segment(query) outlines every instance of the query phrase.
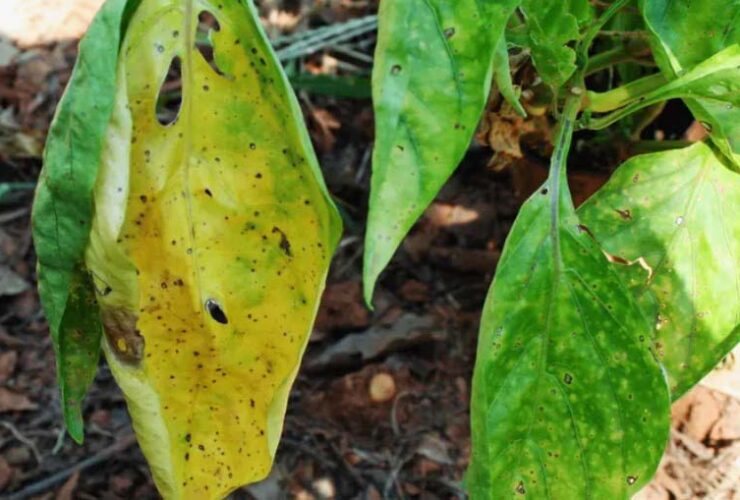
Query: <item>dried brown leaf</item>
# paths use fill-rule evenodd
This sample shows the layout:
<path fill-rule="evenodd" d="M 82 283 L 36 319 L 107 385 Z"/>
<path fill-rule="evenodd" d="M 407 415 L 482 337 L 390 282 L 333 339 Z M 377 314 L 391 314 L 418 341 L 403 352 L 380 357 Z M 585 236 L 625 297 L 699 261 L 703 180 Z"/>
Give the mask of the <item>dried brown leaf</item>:
<path fill-rule="evenodd" d="M 18 355 L 16 351 L 7 351 L 0 354 L 0 384 L 4 383 L 7 380 L 13 375 L 17 363 Z"/>
<path fill-rule="evenodd" d="M 37 405 L 30 400 L 26 395 L 20 394 L 3 387 L 0 387 L 0 413 L 14 411 L 28 411 L 37 409 Z"/>

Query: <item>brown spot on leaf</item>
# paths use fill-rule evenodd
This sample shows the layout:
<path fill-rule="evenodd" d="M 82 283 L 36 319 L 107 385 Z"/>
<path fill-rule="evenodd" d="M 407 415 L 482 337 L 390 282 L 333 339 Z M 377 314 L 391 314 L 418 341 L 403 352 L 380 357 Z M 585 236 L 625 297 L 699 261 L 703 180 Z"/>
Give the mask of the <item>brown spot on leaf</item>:
<path fill-rule="evenodd" d="M 623 220 L 631 220 L 632 218 L 631 212 L 628 208 L 624 210 L 616 209 L 615 210 Z"/>
<path fill-rule="evenodd" d="M 144 339 L 136 328 L 137 317 L 132 313 L 123 309 L 104 309 L 101 314 L 105 335 L 110 346 L 117 358 L 124 363 L 137 364 L 142 360 L 144 352 L 145 343 Z"/>

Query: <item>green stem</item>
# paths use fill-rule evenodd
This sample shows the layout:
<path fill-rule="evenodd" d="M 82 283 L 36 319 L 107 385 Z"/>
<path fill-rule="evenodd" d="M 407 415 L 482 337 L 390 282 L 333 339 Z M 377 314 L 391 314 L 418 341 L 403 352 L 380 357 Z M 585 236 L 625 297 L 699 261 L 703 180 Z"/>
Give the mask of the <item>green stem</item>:
<path fill-rule="evenodd" d="M 548 184 L 552 194 L 553 203 L 560 204 L 559 190 L 563 188 L 567 189 L 566 162 L 566 158 L 568 153 L 577 116 L 580 109 L 581 97 L 571 93 L 567 98 L 561 115 L 559 118 L 559 126 L 555 143 L 555 148 L 551 160 L 551 165 L 548 180 Z"/>
<path fill-rule="evenodd" d="M 632 0 L 617 0 L 610 5 L 606 9 L 601 15 L 589 28 L 586 32 L 580 44 L 579 55 L 583 62 L 588 60 L 588 51 L 594 40 L 603 27 L 616 13 L 628 4 Z"/>
<path fill-rule="evenodd" d="M 628 83 L 609 91 L 601 93 L 597 92 L 587 92 L 584 110 L 599 113 L 612 111 L 623 107 L 638 100 L 642 97 L 668 83 L 665 77 L 660 73 L 656 73 Z"/>
<path fill-rule="evenodd" d="M 648 46 L 645 44 L 625 44 L 589 57 L 586 67 L 586 76 L 621 63 L 630 62 L 645 66 L 654 66 L 653 62 L 640 57 L 646 50 Z"/>
<path fill-rule="evenodd" d="M 636 113 L 633 121 L 634 125 L 630 138 L 635 141 L 639 141 L 643 131 L 651 123 L 662 113 L 666 105 L 666 101 L 662 101 L 644 108 Z"/>
<path fill-rule="evenodd" d="M 648 39 L 648 33 L 642 30 L 636 31 L 610 30 L 600 30 L 597 34 L 598 37 L 606 37 L 626 39 Z"/>

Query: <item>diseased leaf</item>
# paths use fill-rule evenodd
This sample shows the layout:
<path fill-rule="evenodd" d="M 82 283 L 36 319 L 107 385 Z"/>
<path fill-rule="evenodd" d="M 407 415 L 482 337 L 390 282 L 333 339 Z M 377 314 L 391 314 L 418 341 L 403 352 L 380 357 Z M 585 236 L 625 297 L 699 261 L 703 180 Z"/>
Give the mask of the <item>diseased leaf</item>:
<path fill-rule="evenodd" d="M 651 477 L 663 451 L 669 431 L 669 396 L 663 374 L 650 349 L 650 330 L 642 314 L 586 228 L 580 225 L 568 193 L 564 165 L 571 136 L 573 109 L 566 109 L 562 130 L 556 142 L 549 181 L 524 204 L 508 238 L 483 313 L 473 383 L 471 409 L 473 446 L 472 459 L 467 479 L 472 499 L 503 499 L 519 494 L 532 498 L 572 499 L 581 498 L 627 498 Z"/>
<path fill-rule="evenodd" d="M 149 461 L 157 487 L 165 498 L 220 498 L 242 485 L 267 476 L 280 436 L 288 395 L 310 332 L 330 260 L 340 234 L 340 219 L 326 191 L 296 100 L 265 37 L 252 2 L 143 0 L 131 21 L 121 50 L 115 110 L 109 124 L 95 195 L 95 219 L 85 262 L 94 275 L 105 333 L 104 352 L 113 373 L 124 392 L 141 448 Z M 160 86 L 179 62 L 183 96 L 175 120 L 163 124 L 156 112 Z M 213 44 L 214 61 L 207 60 L 195 43 L 196 36 Z"/>
<path fill-rule="evenodd" d="M 729 170 L 720 157 L 705 143 L 697 143 L 688 148 L 634 157 L 619 168 L 609 182 L 579 209 L 580 216 L 607 251 L 618 257 L 616 267 L 648 317 L 655 325 L 656 350 L 669 375 L 673 400 L 677 399 L 716 365 L 740 340 L 740 228 L 740 175 Z"/>
<path fill-rule="evenodd" d="M 592 8 L 588 0 L 522 0 L 521 10 L 526 18 L 527 44 L 531 51 L 533 62 L 540 76 L 544 82 L 554 87 L 561 87 L 574 72 L 576 68 L 575 62 L 576 56 L 574 49 L 567 44 L 580 38 L 580 30 L 593 16 Z"/>
<path fill-rule="evenodd" d="M 63 412 L 69 434 L 77 441 L 81 443 L 84 435 L 81 403 L 96 374 L 100 355 L 102 328 L 92 278 L 83 265 L 79 264 L 71 278 L 68 302 L 59 329 L 57 357 L 57 366 Z"/>
<path fill-rule="evenodd" d="M 651 34 L 651 45 L 657 62 L 663 74 L 670 79 L 679 77 L 696 65 L 727 48 L 740 43 L 740 0 L 640 0 L 640 7 Z M 740 169 L 740 105 L 731 101 L 719 102 L 709 97 L 684 99 L 696 117 L 710 128 L 713 139 L 722 152 L 729 158 L 734 158 L 735 163 Z"/>
<path fill-rule="evenodd" d="M 376 125 L 372 183 L 364 259 L 364 285 L 366 301 L 370 301 L 377 278 L 410 228 L 433 199 L 462 159 L 478 123 L 490 89 L 494 48 L 503 35 L 505 24 L 520 0 L 485 2 L 477 0 L 417 0 L 399 1 L 387 0 L 380 3 L 378 40 L 373 75 L 373 91 Z"/>
<path fill-rule="evenodd" d="M 44 154 L 44 166 L 39 179 L 33 210 L 33 235 L 38 261 L 38 287 L 57 356 L 57 367 L 66 424 L 71 436 L 80 443 L 83 439 L 80 403 L 97 367 L 98 355 L 91 350 L 99 349 L 100 330 L 77 329 L 77 324 L 92 321 L 81 316 L 97 314 L 95 307 L 90 307 L 84 289 L 85 278 L 81 268 L 91 226 L 93 189 L 107 125 L 114 103 L 116 67 L 126 0 L 108 0 L 97 15 L 80 45 L 78 60 L 66 92 L 59 105 L 50 129 Z M 73 293 L 74 286 L 81 293 Z"/>

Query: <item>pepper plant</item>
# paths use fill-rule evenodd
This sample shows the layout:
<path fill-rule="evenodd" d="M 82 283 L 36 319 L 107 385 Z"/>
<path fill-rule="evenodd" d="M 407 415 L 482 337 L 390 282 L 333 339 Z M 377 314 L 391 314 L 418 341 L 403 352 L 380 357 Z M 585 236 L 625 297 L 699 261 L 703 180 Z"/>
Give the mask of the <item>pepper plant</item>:
<path fill-rule="evenodd" d="M 366 300 L 401 241 L 461 161 L 487 101 L 492 85 L 522 115 L 528 113 L 509 70 L 509 51 L 527 55 L 548 92 L 550 113 L 557 124 L 548 180 L 522 207 L 508 238 L 483 312 L 471 402 L 473 450 L 466 485 L 472 498 L 627 498 L 653 475 L 668 438 L 670 403 L 693 385 L 738 342 L 740 318 L 740 177 L 740 0 L 567 0 L 382 0 L 372 88 L 377 128 L 364 266 Z M 81 43 L 78 61 L 50 130 L 33 213 L 40 293 L 54 343 L 65 423 L 75 441 L 83 438 L 81 401 L 94 376 L 101 348 L 126 398 L 137 436 L 164 498 L 222 498 L 235 488 L 267 476 L 278 444 L 288 397 L 312 324 L 341 223 L 324 183 L 294 96 L 248 0 L 107 0 Z M 585 205 L 575 210 L 567 184 L 567 159 L 574 131 L 627 123 L 640 111 L 680 97 L 711 136 L 689 147 L 632 157 Z M 594 44 L 604 29 L 646 35 L 657 69 L 637 67 L 627 43 Z M 587 86 L 589 74 L 615 67 L 621 84 L 600 93 Z M 172 114 L 159 114 L 172 73 L 183 87 Z"/>
<path fill-rule="evenodd" d="M 435 0 L 392 2 L 382 1 L 373 88 L 377 129 L 364 264 L 365 296 L 369 302 L 377 279 L 399 244 L 463 158 L 493 83 L 512 108 L 525 115 L 509 69 L 509 50 L 528 56 L 549 96 L 549 112 L 557 124 L 548 179 L 522 206 L 507 239 L 482 314 L 471 401 L 472 457 L 466 480 L 471 498 L 627 498 L 653 475 L 668 440 L 670 404 L 714 367 L 740 338 L 740 7 L 739 0 L 655 0 L 592 2 L 585 0 Z M 651 106 L 679 97 L 710 133 L 710 139 L 683 148 L 633 157 L 617 169 L 611 180 L 576 211 L 567 184 L 567 161 L 574 130 L 602 130 Z M 647 37 L 656 69 L 647 70 L 621 38 L 608 45 L 596 37 L 603 32 Z M 610 69 L 618 73 L 621 84 L 600 93 L 587 87 L 590 74 Z"/>

